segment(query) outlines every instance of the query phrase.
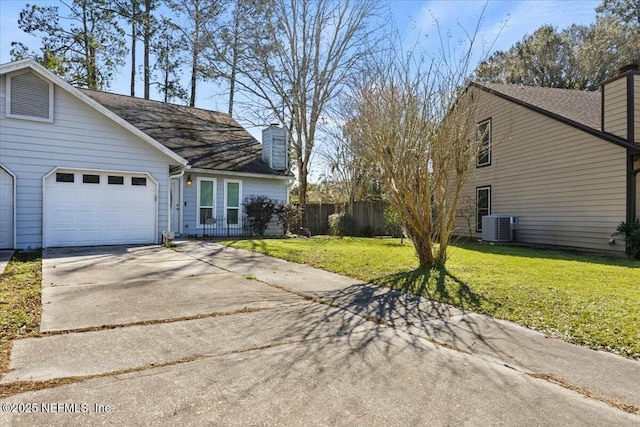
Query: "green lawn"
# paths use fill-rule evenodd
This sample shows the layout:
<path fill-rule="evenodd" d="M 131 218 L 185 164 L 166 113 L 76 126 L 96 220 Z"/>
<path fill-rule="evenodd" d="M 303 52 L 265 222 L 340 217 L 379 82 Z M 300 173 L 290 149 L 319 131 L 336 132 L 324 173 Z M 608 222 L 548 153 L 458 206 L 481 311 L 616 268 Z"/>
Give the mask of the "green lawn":
<path fill-rule="evenodd" d="M 252 250 L 296 262 L 303 263 L 395 289 L 426 296 L 474 311 L 513 321 L 564 339 L 598 349 L 606 349 L 630 358 L 640 359 L 640 262 L 595 256 L 536 250 L 528 248 L 472 243 L 451 247 L 447 269 L 417 269 L 417 260 L 410 242 L 402 245 L 398 239 L 315 237 L 311 239 L 255 240 L 225 242 L 230 246 Z"/>
<path fill-rule="evenodd" d="M 39 332 L 41 308 L 41 253 L 37 252 L 17 252 L 7 266 L 6 270 L 0 277 L 0 374 L 4 373 L 8 368 L 11 341 L 17 338 L 33 335 Z"/>

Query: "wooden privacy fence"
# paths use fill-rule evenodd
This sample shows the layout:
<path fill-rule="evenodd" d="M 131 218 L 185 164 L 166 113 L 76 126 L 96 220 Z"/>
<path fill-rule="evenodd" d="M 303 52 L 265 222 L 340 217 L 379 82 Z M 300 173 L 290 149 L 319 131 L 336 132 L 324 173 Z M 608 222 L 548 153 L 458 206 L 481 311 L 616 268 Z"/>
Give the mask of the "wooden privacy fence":
<path fill-rule="evenodd" d="M 328 219 L 330 215 L 337 213 L 343 212 L 348 215 L 353 219 L 355 235 L 384 235 L 389 234 L 386 229 L 384 215 L 385 208 L 388 206 L 388 202 L 378 201 L 359 201 L 346 204 L 307 204 L 304 213 L 304 223 L 310 231 L 312 235 L 329 234 L 329 228 Z"/>

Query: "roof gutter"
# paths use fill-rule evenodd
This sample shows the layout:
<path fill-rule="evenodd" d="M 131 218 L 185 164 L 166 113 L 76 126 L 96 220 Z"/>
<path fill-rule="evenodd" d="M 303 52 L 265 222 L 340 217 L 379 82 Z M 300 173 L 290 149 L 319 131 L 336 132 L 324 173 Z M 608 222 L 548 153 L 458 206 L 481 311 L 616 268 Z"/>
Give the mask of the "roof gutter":
<path fill-rule="evenodd" d="M 186 164 L 188 165 L 184 165 L 173 168 L 170 168 L 170 178 L 179 178 L 183 176 L 186 171 L 191 169 L 191 165 Z"/>
<path fill-rule="evenodd" d="M 292 181 L 294 177 L 290 175 L 275 175 L 254 173 L 244 172 L 237 172 L 225 170 L 209 169 L 195 168 L 191 168 L 190 171 L 194 173 L 211 174 L 223 175 L 228 176 L 239 176 L 260 178 L 264 178 L 284 180 Z"/>

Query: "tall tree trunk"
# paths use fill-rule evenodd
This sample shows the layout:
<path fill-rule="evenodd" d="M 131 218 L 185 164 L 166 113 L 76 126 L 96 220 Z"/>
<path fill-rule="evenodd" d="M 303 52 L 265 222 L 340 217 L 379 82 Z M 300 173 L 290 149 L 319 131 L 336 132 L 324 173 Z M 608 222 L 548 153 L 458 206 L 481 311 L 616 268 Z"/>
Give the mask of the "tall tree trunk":
<path fill-rule="evenodd" d="M 132 97 L 135 97 L 135 90 L 136 68 L 136 22 L 137 16 L 134 8 L 132 13 L 131 22 L 131 72 L 130 93 Z"/>
<path fill-rule="evenodd" d="M 143 38 L 144 50 L 144 73 L 144 98 L 149 100 L 150 96 L 150 66 L 149 61 L 151 38 L 151 24 L 150 20 L 152 5 L 152 0 L 145 0 L 144 23 L 144 34 Z"/>
<path fill-rule="evenodd" d="M 195 106 L 196 89 L 197 80 L 198 58 L 199 30 L 197 20 L 196 25 L 194 30 L 193 41 L 192 62 L 191 79 L 190 106 L 193 107 Z"/>
<path fill-rule="evenodd" d="M 307 227 L 307 222 L 304 214 L 307 202 L 308 171 L 308 166 L 306 162 L 302 159 L 302 156 L 298 156 L 297 164 L 298 170 L 298 204 L 300 209 L 301 215 L 301 222 L 303 227 Z"/>
<path fill-rule="evenodd" d="M 229 116 L 233 117 L 233 111 L 234 99 L 236 78 L 237 66 L 237 51 L 234 47 L 231 72 L 230 77 L 230 88 L 229 99 L 228 112 Z"/>
<path fill-rule="evenodd" d="M 233 34 L 234 36 L 232 50 L 232 60 L 230 78 L 229 106 L 228 110 L 229 116 L 233 116 L 233 109 L 235 90 L 236 78 L 238 62 L 239 36 L 239 20 L 240 18 L 236 16 L 234 20 L 234 25 Z"/>
<path fill-rule="evenodd" d="M 91 38 L 89 28 L 88 10 L 86 4 L 83 4 L 82 9 L 82 17 L 83 31 L 82 36 L 84 39 L 85 63 L 85 67 L 87 74 L 86 84 L 89 89 L 98 90 L 98 85 L 97 72 L 95 58 L 95 48 L 92 47 Z"/>
<path fill-rule="evenodd" d="M 169 62 L 170 62 L 168 54 L 170 46 L 169 47 L 170 43 L 169 38 L 167 38 L 166 41 L 166 46 L 167 54 L 165 55 L 164 78 L 164 102 L 167 103 L 168 101 L 169 86 L 170 66 Z"/>

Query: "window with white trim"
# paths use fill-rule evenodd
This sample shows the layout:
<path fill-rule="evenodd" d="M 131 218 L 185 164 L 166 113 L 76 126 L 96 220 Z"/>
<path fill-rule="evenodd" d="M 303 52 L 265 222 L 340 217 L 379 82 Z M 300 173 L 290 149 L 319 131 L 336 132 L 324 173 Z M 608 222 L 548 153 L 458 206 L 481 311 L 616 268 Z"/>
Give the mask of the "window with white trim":
<path fill-rule="evenodd" d="M 476 231 L 482 231 L 482 217 L 486 216 L 491 214 L 491 186 L 485 186 L 481 187 L 476 187 L 476 211 L 477 215 L 476 222 Z"/>
<path fill-rule="evenodd" d="M 215 216 L 215 206 L 216 184 L 216 180 L 212 178 L 207 178 L 197 177 L 197 194 L 198 216 L 198 221 L 197 226 L 200 228 L 213 223 Z"/>
<path fill-rule="evenodd" d="M 476 161 L 476 166 L 478 167 L 491 165 L 491 131 L 492 133 L 491 119 L 488 119 L 478 123 L 477 128 L 476 136 L 476 140 L 478 144 L 478 153 Z"/>
<path fill-rule="evenodd" d="M 236 226 L 240 226 L 242 191 L 242 181 L 238 180 L 225 180 L 224 198 L 226 223 L 227 225 Z"/>
<path fill-rule="evenodd" d="M 28 71 L 26 72 L 20 72 L 8 75 L 6 81 L 6 117 L 13 118 L 47 122 L 53 122 L 53 98 L 54 90 L 53 83 L 45 80 L 41 78 L 33 72 Z"/>

